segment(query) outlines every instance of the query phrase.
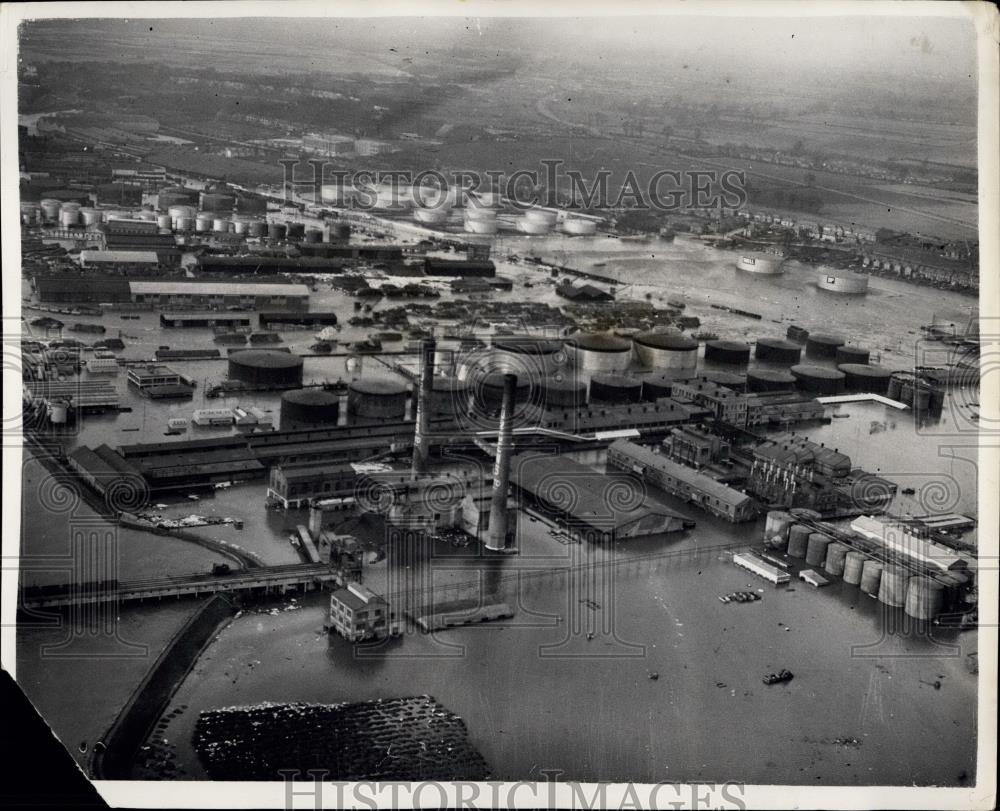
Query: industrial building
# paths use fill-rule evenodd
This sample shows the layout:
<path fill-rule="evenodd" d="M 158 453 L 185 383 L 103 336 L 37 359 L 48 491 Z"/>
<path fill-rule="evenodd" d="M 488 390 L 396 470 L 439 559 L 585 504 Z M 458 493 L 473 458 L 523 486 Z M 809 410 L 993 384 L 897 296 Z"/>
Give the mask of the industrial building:
<path fill-rule="evenodd" d="M 285 508 L 297 508 L 309 503 L 313 499 L 339 498 L 353 500 L 357 488 L 358 474 L 351 463 L 332 464 L 323 462 L 306 462 L 272 466 L 268 480 L 267 499 L 277 501 Z"/>
<path fill-rule="evenodd" d="M 117 304 L 131 301 L 131 294 L 128 279 L 120 275 L 106 276 L 89 273 L 68 272 L 36 274 L 33 278 L 34 289 L 41 303 L 96 304 L 102 303 Z"/>
<path fill-rule="evenodd" d="M 753 498 L 706 475 L 644 447 L 625 440 L 616 440 L 608 449 L 607 465 L 611 468 L 640 476 L 645 481 L 712 514 L 735 523 L 752 520 L 757 516 L 757 506 Z"/>
<path fill-rule="evenodd" d="M 597 303 L 613 301 L 615 297 L 609 292 L 591 284 L 585 284 L 577 286 L 570 283 L 561 283 L 555 288 L 555 292 L 562 297 L 574 303 Z"/>
<path fill-rule="evenodd" d="M 249 310 L 272 309 L 304 310 L 308 309 L 309 289 L 303 284 L 198 282 L 157 280 L 153 281 L 130 281 L 129 286 L 132 303 L 155 308 L 184 309 L 191 310 L 202 309 L 206 310 L 236 308 Z"/>
<path fill-rule="evenodd" d="M 693 525 L 692 521 L 663 508 L 648 506 L 630 478 L 598 473 L 567 457 L 533 453 L 516 456 L 512 463 L 512 484 L 523 500 L 553 515 L 586 541 L 602 543 L 618 540 L 682 531 Z"/>
<path fill-rule="evenodd" d="M 169 266 L 170 262 L 161 261 L 159 254 L 154 251 L 122 250 L 82 250 L 80 254 L 80 266 L 85 269 L 134 271 L 151 273 Z"/>
<path fill-rule="evenodd" d="M 425 257 L 423 261 L 423 271 L 426 276 L 460 277 L 467 278 L 491 278 L 496 276 L 496 265 L 490 260 L 459 260 L 434 257 Z"/>
<path fill-rule="evenodd" d="M 526 407 L 522 422 L 544 428 L 578 434 L 594 434 L 599 436 L 604 432 L 631 430 L 653 435 L 666 432 L 674 426 L 711 416 L 706 409 L 692 404 L 681 403 L 668 398 L 659 398 L 657 402 L 599 406 L 591 404 L 575 409 L 560 406 L 534 405 Z"/>
<path fill-rule="evenodd" d="M 730 454 L 730 445 L 725 439 L 700 427 L 691 425 L 674 428 L 662 443 L 663 452 L 672 459 L 695 468 L 704 467 L 727 460 Z"/>
<path fill-rule="evenodd" d="M 399 633 L 402 629 L 401 620 L 394 615 L 385 599 L 359 583 L 351 582 L 344 588 L 338 589 L 331 594 L 329 624 L 332 630 L 351 642 L 376 639 Z"/>
<path fill-rule="evenodd" d="M 100 495 L 123 506 L 141 504 L 144 500 L 145 483 L 138 468 L 103 443 L 94 449 L 79 447 L 67 455 L 67 463 L 87 485 Z"/>
<path fill-rule="evenodd" d="M 799 393 L 787 391 L 786 392 L 753 393 L 745 395 L 746 415 L 745 425 L 749 428 L 758 426 L 785 425 L 807 421 L 822 420 L 825 415 L 825 407 L 818 400 Z"/>
<path fill-rule="evenodd" d="M 141 391 L 156 386 L 182 384 L 182 376 L 168 366 L 151 364 L 146 366 L 132 366 L 128 368 L 126 375 L 129 385 Z"/>
<path fill-rule="evenodd" d="M 288 257 L 256 255 L 224 256 L 209 255 L 198 257 L 198 267 L 203 273 L 224 274 L 241 274 L 270 275 L 278 273 L 336 273 L 342 270 L 344 262 L 325 258 L 306 256 L 292 258 Z"/>
<path fill-rule="evenodd" d="M 851 522 L 851 530 L 866 539 L 877 542 L 888 553 L 918 565 L 942 572 L 961 570 L 967 568 L 967 562 L 963 556 L 955 550 L 922 537 L 915 530 L 900 523 L 885 519 L 871 516 L 861 516 Z"/>
<path fill-rule="evenodd" d="M 822 513 L 834 510 L 841 501 L 841 490 L 832 483 L 847 476 L 852 472 L 850 456 L 797 435 L 786 434 L 775 436 L 754 448 L 753 462 L 747 482 L 748 489 L 770 506 L 781 508 L 808 508 Z"/>
<path fill-rule="evenodd" d="M 747 422 L 747 403 L 745 395 L 729 389 L 702 376 L 697 378 L 676 381 L 673 385 L 671 396 L 681 402 L 691 402 L 710 410 L 716 419 L 737 426 L 744 426 Z"/>

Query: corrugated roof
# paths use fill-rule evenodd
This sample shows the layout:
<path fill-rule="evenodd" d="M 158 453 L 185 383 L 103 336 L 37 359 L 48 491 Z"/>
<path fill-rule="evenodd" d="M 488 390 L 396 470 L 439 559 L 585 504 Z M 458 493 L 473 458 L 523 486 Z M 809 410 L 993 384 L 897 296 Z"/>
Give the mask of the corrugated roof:
<path fill-rule="evenodd" d="M 106 250 L 82 250 L 80 256 L 82 265 L 91 262 L 103 262 L 142 263 L 159 264 L 159 258 L 155 251 Z"/>

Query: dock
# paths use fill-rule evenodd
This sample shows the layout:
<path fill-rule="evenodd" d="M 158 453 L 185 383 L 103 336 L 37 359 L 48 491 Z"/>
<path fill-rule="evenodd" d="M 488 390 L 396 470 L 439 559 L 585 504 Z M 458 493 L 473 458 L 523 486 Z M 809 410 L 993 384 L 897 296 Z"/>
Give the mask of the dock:
<path fill-rule="evenodd" d="M 905 410 L 910 407 L 906 404 L 891 399 L 882 395 L 871 393 L 865 393 L 861 394 L 840 395 L 815 398 L 822 405 L 861 402 L 875 402 L 892 407 L 899 410 Z"/>
<path fill-rule="evenodd" d="M 411 617 L 417 626 L 424 632 L 430 632 L 514 617 L 514 610 L 507 603 L 499 603 L 480 607 L 468 613 L 461 614 L 441 612 L 415 616 Z"/>

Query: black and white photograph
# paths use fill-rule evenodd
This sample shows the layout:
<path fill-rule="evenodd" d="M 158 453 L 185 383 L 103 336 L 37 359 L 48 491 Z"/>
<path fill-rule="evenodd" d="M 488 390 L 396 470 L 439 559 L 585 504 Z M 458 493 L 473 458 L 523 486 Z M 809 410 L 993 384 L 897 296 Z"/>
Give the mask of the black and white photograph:
<path fill-rule="evenodd" d="M 556 3 L 552 2 L 3 4 L 3 664 L 72 770 L 114 807 L 426 808 L 995 808 L 1000 358 L 998 12 L 991 3 Z"/>

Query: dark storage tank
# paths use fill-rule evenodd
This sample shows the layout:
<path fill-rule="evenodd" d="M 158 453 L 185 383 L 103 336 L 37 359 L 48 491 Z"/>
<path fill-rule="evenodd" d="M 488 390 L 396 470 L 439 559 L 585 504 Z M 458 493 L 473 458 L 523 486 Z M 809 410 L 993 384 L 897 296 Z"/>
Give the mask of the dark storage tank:
<path fill-rule="evenodd" d="M 826 396 L 837 395 L 844 391 L 846 375 L 839 370 L 803 364 L 794 366 L 790 370 L 795 379 L 797 387 L 803 391 Z"/>
<path fill-rule="evenodd" d="M 199 202 L 199 191 L 178 186 L 164 187 L 158 192 L 157 199 L 157 208 L 161 211 L 166 211 L 173 206 L 188 206 L 197 207 Z"/>
<path fill-rule="evenodd" d="M 835 334 L 814 333 L 809 335 L 806 341 L 806 353 L 807 357 L 816 358 L 835 358 L 839 347 L 843 346 L 846 342 L 844 338 Z"/>
<path fill-rule="evenodd" d="M 322 230 L 314 228 L 306 229 L 304 236 L 305 242 L 312 244 L 322 243 L 323 239 L 323 234 Z"/>
<path fill-rule="evenodd" d="M 750 354 L 750 346 L 744 342 L 725 340 L 711 340 L 706 343 L 704 357 L 706 361 L 735 365 L 745 365 L 749 362 Z"/>
<path fill-rule="evenodd" d="M 757 340 L 755 350 L 755 357 L 763 362 L 786 365 L 793 365 L 799 362 L 801 357 L 801 347 L 792 341 L 778 338 L 762 338 Z"/>
<path fill-rule="evenodd" d="M 701 376 L 710 381 L 735 391 L 743 393 L 747 391 L 747 375 L 733 372 L 708 370 L 703 370 Z"/>
<path fill-rule="evenodd" d="M 352 382 L 349 387 L 348 396 L 348 413 L 351 424 L 362 424 L 368 422 L 391 421 L 401 421 L 405 418 L 408 392 L 405 384 L 395 381 L 376 379 L 361 379 Z"/>
<path fill-rule="evenodd" d="M 280 413 L 280 426 L 282 430 L 327 425 L 336 425 L 339 419 L 340 397 L 321 388 L 291 390 L 282 394 Z"/>
<path fill-rule="evenodd" d="M 287 239 L 298 241 L 304 239 L 305 229 L 305 225 L 302 223 L 294 222 L 292 223 L 288 223 L 286 231 Z"/>
<path fill-rule="evenodd" d="M 290 353 L 274 350 L 254 349 L 235 352 L 230 355 L 228 361 L 228 375 L 231 380 L 236 380 L 256 385 L 277 386 L 302 385 L 303 359 Z"/>
<path fill-rule="evenodd" d="M 589 394 L 591 401 L 612 404 L 634 403 L 640 401 L 642 388 L 642 382 L 634 377 L 623 375 L 595 375 L 591 378 Z"/>
<path fill-rule="evenodd" d="M 542 382 L 542 403 L 549 408 L 557 408 L 574 409 L 587 403 L 587 384 L 581 380 L 561 380 L 549 379 Z"/>
<path fill-rule="evenodd" d="M 351 233 L 351 228 L 349 224 L 345 223 L 336 223 L 330 226 L 330 237 L 331 241 L 345 241 L 349 240 Z"/>
<path fill-rule="evenodd" d="M 469 387 L 467 383 L 455 377 L 435 377 L 432 384 L 431 409 L 432 414 L 437 415 L 454 416 L 464 414 L 469 408 Z"/>
<path fill-rule="evenodd" d="M 642 383 L 642 391 L 641 396 L 643 400 L 652 402 L 659 398 L 668 397 L 672 394 L 672 387 L 677 377 L 672 375 L 656 374 L 641 377 Z"/>
<path fill-rule="evenodd" d="M 236 197 L 232 192 L 206 191 L 201 193 L 200 202 L 200 206 L 201 210 L 215 213 L 232 213 L 235 207 L 236 201 Z"/>
<path fill-rule="evenodd" d="M 839 371 L 843 372 L 845 376 L 845 388 L 847 392 L 858 392 L 880 394 L 886 394 L 892 374 L 889 370 L 882 367 L 866 364 L 845 363 L 838 366 Z"/>
<path fill-rule="evenodd" d="M 495 372 L 480 377 L 472 384 L 472 406 L 477 412 L 485 414 L 498 414 L 502 404 L 504 380 L 505 375 L 501 372 Z M 518 377 L 515 392 L 515 406 L 523 405 L 528 402 L 531 395 L 531 386 L 529 380 Z"/>
<path fill-rule="evenodd" d="M 796 379 L 790 372 L 762 369 L 753 369 L 747 373 L 747 391 L 752 393 L 757 392 L 773 392 L 794 389 L 796 385 Z"/>
<path fill-rule="evenodd" d="M 268 226 L 267 233 L 268 239 L 275 240 L 284 240 L 286 237 L 287 230 L 285 225 L 280 223 L 270 223 Z"/>
<path fill-rule="evenodd" d="M 835 353 L 835 358 L 838 365 L 843 363 L 860 364 L 868 364 L 870 359 L 870 350 L 862 347 L 844 345 L 836 348 Z"/>
<path fill-rule="evenodd" d="M 261 215 L 266 214 L 267 208 L 267 200 L 259 195 L 237 194 L 236 199 L 236 211 L 242 214 Z"/>

